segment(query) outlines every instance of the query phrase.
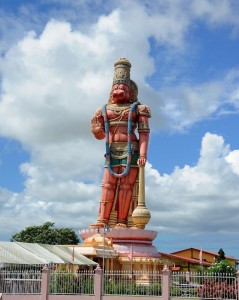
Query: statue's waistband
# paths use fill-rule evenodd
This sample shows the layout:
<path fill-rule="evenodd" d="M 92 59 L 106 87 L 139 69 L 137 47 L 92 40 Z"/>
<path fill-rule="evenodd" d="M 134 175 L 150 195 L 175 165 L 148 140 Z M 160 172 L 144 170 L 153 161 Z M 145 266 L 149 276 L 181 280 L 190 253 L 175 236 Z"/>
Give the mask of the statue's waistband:
<path fill-rule="evenodd" d="M 128 142 L 114 142 L 110 143 L 110 149 L 113 151 L 120 151 L 124 152 L 126 151 L 127 153 L 128 146 Z M 131 144 L 131 148 L 133 152 L 139 150 L 139 143 L 136 141 L 132 141 Z"/>

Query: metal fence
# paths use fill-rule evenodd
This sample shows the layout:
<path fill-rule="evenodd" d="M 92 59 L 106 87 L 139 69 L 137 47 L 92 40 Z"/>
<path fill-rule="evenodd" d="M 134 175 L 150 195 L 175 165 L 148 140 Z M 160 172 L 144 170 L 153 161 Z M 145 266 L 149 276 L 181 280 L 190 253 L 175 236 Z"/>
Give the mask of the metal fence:
<path fill-rule="evenodd" d="M 42 273 L 38 270 L 15 270 L 9 269 L 11 270 L 0 270 L 0 292 L 4 294 L 40 294 L 41 292 Z"/>
<path fill-rule="evenodd" d="M 82 294 L 93 295 L 94 293 L 94 280 L 95 274 L 91 271 L 79 271 L 75 273 L 76 272 L 62 271 L 56 271 L 58 270 L 51 272 L 50 276 L 50 280 L 49 293 L 52 294 Z"/>
<path fill-rule="evenodd" d="M 236 275 L 224 274 L 194 273 L 171 273 L 150 272 L 129 272 L 115 271 L 102 273 L 90 271 L 80 271 L 76 272 L 55 270 L 53 271 L 48 270 L 47 281 L 45 275 L 46 273 L 38 269 L 26 269 L 22 270 L 6 269 L 0 269 L 0 293 L 5 294 L 41 294 L 41 287 L 48 287 L 48 294 L 67 294 L 94 295 L 94 289 L 102 291 L 102 295 L 137 296 L 165 296 L 165 290 L 168 296 L 164 299 L 168 298 L 170 291 L 170 298 L 197 298 L 210 300 L 219 299 L 229 299 L 231 300 L 238 299 L 238 279 Z M 99 283 L 102 278 L 102 287 Z M 162 293 L 163 288 L 164 294 Z"/>
<path fill-rule="evenodd" d="M 171 277 L 170 292 L 170 297 L 185 298 L 190 298 L 213 299 L 237 299 L 238 290 L 237 281 L 237 276 L 230 274 L 222 274 L 200 273 L 191 273 L 188 272 L 184 273 L 173 273 Z"/>
<path fill-rule="evenodd" d="M 103 293 L 105 295 L 135 295 L 162 296 L 162 274 L 158 272 L 136 272 L 134 273 L 130 272 L 114 271 L 112 272 L 105 272 L 104 276 Z"/>

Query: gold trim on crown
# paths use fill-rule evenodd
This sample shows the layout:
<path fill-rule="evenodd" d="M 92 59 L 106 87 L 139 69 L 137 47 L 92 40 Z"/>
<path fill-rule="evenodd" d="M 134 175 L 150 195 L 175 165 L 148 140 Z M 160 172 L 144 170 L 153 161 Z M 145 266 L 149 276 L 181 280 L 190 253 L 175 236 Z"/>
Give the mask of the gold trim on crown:
<path fill-rule="evenodd" d="M 125 58 L 120 58 L 119 60 L 115 62 L 114 66 L 115 70 L 113 81 L 113 85 L 116 84 L 128 84 L 126 85 L 130 86 L 130 71 L 131 65 L 129 61 Z"/>

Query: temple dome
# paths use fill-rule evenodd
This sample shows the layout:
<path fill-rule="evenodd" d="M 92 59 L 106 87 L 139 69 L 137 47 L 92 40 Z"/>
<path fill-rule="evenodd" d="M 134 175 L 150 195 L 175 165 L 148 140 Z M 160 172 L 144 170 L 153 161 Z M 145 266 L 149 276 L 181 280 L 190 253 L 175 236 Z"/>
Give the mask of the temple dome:
<path fill-rule="evenodd" d="M 112 243 L 111 239 L 108 238 L 98 233 L 93 235 L 89 237 L 87 237 L 84 241 L 84 245 L 91 246 L 105 246 L 103 245 L 110 247 L 112 247 Z"/>

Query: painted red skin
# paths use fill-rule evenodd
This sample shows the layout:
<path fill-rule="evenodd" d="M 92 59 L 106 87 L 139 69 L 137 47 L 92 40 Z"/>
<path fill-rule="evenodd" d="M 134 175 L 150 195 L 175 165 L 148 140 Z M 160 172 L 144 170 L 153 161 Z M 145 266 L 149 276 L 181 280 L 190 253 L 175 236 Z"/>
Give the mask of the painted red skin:
<path fill-rule="evenodd" d="M 127 223 L 128 214 L 135 182 L 138 176 L 139 168 L 137 167 L 131 167 L 129 173 L 125 176 L 120 178 L 120 183 L 118 191 L 118 214 L 117 218 L 118 226 L 125 226 Z M 108 168 L 104 168 L 104 173 L 103 177 L 102 190 L 100 202 L 99 216 L 96 225 L 100 227 L 108 223 L 115 196 L 117 185 L 119 178 L 115 177 L 109 173 Z M 140 156 L 137 162 L 139 166 L 144 166 L 146 162 L 147 153 L 149 138 L 149 132 L 139 132 L 139 137 L 137 138 L 133 129 L 131 136 L 131 141 L 135 141 L 139 143 Z M 132 95 L 127 84 L 115 84 L 112 88 L 113 105 L 123 104 L 127 104 Z M 127 126 L 119 126 L 109 127 L 109 142 L 128 142 Z M 99 117 L 95 114 L 91 121 L 91 130 L 95 137 L 97 139 L 101 140 L 105 138 L 103 115 Z M 144 122 L 148 124 L 148 116 L 136 115 L 136 123 Z M 116 112 L 107 108 L 107 116 L 109 121 L 117 117 Z M 118 174 L 124 171 L 125 167 L 112 167 L 113 172 Z M 127 113 L 122 120 L 128 120 L 128 115 Z"/>

